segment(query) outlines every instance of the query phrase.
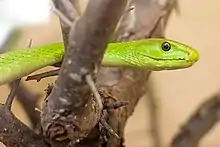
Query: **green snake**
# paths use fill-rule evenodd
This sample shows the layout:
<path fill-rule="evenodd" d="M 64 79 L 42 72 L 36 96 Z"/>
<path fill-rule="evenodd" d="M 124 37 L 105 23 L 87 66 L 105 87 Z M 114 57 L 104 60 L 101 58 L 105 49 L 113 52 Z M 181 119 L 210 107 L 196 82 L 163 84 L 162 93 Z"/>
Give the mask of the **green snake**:
<path fill-rule="evenodd" d="M 160 38 L 147 38 L 149 39 L 136 40 L 138 41 L 125 42 L 109 43 L 107 46 L 101 65 L 111 67 L 121 67 L 134 68 L 145 69 L 153 71 L 168 70 L 173 70 L 187 68 L 193 65 L 197 62 L 199 58 L 199 54 L 196 50 L 189 46 L 180 42 L 168 39 Z M 45 45 L 10 51 L 0 55 L 0 85 L 2 85 L 28 75 L 33 72 L 44 67 L 56 64 L 62 62 L 64 55 L 64 45 L 62 42 Z"/>

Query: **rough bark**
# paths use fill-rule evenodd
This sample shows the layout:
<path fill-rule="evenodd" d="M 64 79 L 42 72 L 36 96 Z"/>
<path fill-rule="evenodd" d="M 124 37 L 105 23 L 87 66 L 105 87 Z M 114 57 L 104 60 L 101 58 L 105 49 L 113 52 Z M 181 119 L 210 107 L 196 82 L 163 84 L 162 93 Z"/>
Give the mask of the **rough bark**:
<path fill-rule="evenodd" d="M 61 68 L 59 76 L 51 93 L 45 101 L 42 111 L 41 123 L 45 136 L 49 138 L 53 144 L 58 144 L 55 142 L 71 142 L 71 144 L 75 144 L 87 136 L 92 129 L 96 126 L 100 118 L 100 111 L 92 97 L 91 91 L 85 79 L 86 75 L 92 75 L 95 80 L 96 71 L 98 71 L 107 44 L 118 22 L 126 4 L 126 0 L 94 0 L 89 2 L 86 11 L 77 23 L 72 25 L 69 36 L 69 41 L 67 45 L 67 49 Z"/>
<path fill-rule="evenodd" d="M 6 145 L 6 146 L 11 147 L 49 147 L 49 145 L 44 138 L 45 137 L 36 134 L 29 128 L 14 116 L 11 111 L 5 108 L 4 105 L 0 104 L 0 141 Z"/>

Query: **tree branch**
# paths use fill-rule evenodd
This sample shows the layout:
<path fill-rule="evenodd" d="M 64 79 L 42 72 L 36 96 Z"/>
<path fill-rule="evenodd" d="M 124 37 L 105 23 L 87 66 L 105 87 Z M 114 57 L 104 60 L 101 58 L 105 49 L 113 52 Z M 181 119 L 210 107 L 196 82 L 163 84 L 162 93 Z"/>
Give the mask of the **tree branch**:
<path fill-rule="evenodd" d="M 20 83 L 20 80 L 22 79 L 17 79 L 19 80 L 16 80 L 12 82 L 11 83 L 12 87 L 10 92 L 5 103 L 5 107 L 10 110 L 11 110 L 12 105 L 14 98 L 15 98 L 17 89 Z"/>
<path fill-rule="evenodd" d="M 122 139 L 118 141 L 115 137 L 110 137 L 107 143 L 109 147 L 123 146 L 123 141 L 124 130 L 127 120 L 133 113 L 135 107 L 142 95 L 147 91 L 146 84 L 151 72 L 144 70 L 137 70 L 118 68 L 102 68 L 99 74 L 98 79 L 98 84 L 102 86 L 104 90 L 110 92 L 113 96 L 117 98 L 118 101 L 129 101 L 129 105 L 116 111 L 109 110 L 109 119 L 108 123 L 110 124 L 112 128 Z M 135 6 L 134 10 L 124 16 L 120 25 L 118 32 L 116 32 L 117 35 L 116 40 L 118 41 L 125 40 L 123 41 L 129 40 L 146 38 L 155 37 L 164 37 L 164 31 L 161 27 L 166 27 L 161 24 L 162 14 L 170 15 L 168 13 L 164 13 L 164 9 L 153 0 L 135 0 L 130 3 Z M 173 7 L 168 7 L 171 9 Z M 134 20 L 132 18 L 135 16 Z M 168 19 L 169 17 L 165 18 Z M 169 11 L 169 9 L 166 10 Z"/>
<path fill-rule="evenodd" d="M 77 21 L 76 20 L 81 16 L 79 16 L 79 12 L 76 10 L 79 9 L 77 4 L 76 0 L 71 0 L 71 2 L 68 0 L 53 0 L 55 7 L 64 15 L 73 23 Z M 63 38 L 64 42 L 65 48 L 66 49 L 69 40 L 67 39 L 69 38 L 70 26 L 64 23 L 62 22 L 64 21 L 60 21 L 62 33 Z"/>
<path fill-rule="evenodd" d="M 84 14 L 76 24 L 72 26 L 69 36 L 69 41 L 59 76 L 51 93 L 45 102 L 42 113 L 42 127 L 45 135 L 55 142 L 57 141 L 62 142 L 66 141 L 74 144 L 80 140 L 86 137 L 99 121 L 100 117 L 100 110 L 91 98 L 91 91 L 85 80 L 86 75 L 95 75 L 99 67 L 103 57 L 107 43 L 111 36 L 124 9 L 126 4 L 125 0 L 94 0 L 90 1 Z"/>
<path fill-rule="evenodd" d="M 41 137 L 36 134 L 24 124 L 15 117 L 11 112 L 11 111 L 6 108 L 5 107 L 4 105 L 0 104 L 0 141 L 6 145 L 6 146 L 25 147 L 35 146 L 44 147 L 49 147 L 49 145 L 44 139 L 41 135 Z"/>
<path fill-rule="evenodd" d="M 17 99 L 24 109 L 31 122 L 32 126 L 32 128 L 36 128 L 38 123 L 40 122 L 40 114 L 34 109 L 37 108 L 38 108 L 37 103 L 38 99 L 40 98 L 40 94 L 36 94 L 29 91 L 21 81 L 19 85 L 17 88 L 16 93 L 16 97 Z M 12 88 L 14 86 L 11 84 L 8 85 Z"/>
<path fill-rule="evenodd" d="M 206 134 L 214 127 L 219 120 L 220 104 L 220 93 L 217 93 L 201 104 L 191 117 L 188 120 L 181 128 L 181 129 L 175 136 L 172 141 L 171 146 L 172 147 L 195 147 L 199 146 L 199 143 L 200 141 L 204 136 Z"/>

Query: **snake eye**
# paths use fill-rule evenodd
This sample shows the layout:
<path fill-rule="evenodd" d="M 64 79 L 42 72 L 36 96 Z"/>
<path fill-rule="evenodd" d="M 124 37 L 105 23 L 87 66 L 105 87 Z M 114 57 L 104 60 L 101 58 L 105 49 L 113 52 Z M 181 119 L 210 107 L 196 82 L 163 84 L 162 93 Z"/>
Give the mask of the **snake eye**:
<path fill-rule="evenodd" d="M 165 51 L 169 51 L 171 48 L 171 44 L 168 42 L 163 42 L 162 45 L 162 49 Z"/>

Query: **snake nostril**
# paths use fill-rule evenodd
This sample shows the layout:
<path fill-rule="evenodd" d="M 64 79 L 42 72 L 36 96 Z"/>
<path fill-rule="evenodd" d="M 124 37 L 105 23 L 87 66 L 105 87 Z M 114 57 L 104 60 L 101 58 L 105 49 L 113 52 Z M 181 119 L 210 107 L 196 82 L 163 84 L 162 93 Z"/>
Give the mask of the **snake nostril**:
<path fill-rule="evenodd" d="M 186 51 L 184 52 L 189 56 L 190 56 L 190 52 Z"/>

